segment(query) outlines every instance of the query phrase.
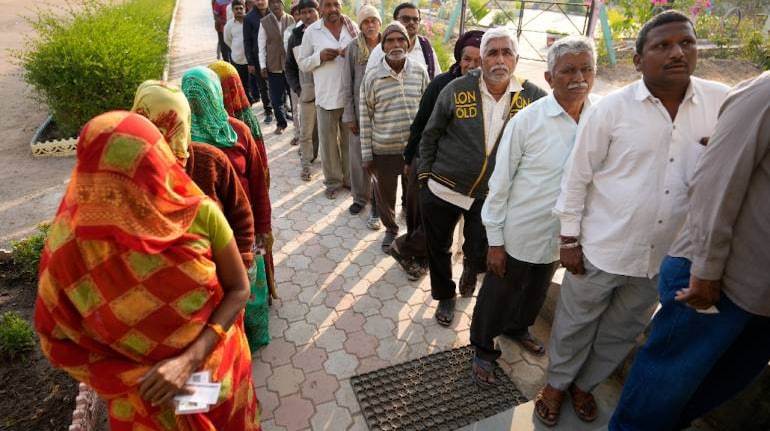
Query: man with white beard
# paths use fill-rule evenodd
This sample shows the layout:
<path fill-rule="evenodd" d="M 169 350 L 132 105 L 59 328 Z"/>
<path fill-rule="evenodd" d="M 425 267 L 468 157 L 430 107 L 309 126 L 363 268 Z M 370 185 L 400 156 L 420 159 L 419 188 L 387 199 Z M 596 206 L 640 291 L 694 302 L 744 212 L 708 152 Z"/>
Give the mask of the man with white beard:
<path fill-rule="evenodd" d="M 403 161 L 402 152 L 408 141 L 411 124 L 418 110 L 421 97 L 429 81 L 426 68 L 406 57 L 410 42 L 406 28 L 400 22 L 393 22 L 384 29 L 382 37 L 382 49 L 386 54 L 377 67 L 366 72 L 361 89 L 360 114 L 359 118 L 362 162 L 363 167 L 371 172 L 375 180 L 375 192 L 380 218 L 387 231 L 381 248 L 386 252 L 398 234 L 398 226 L 395 220 L 396 195 L 399 175 L 403 174 Z"/>
<path fill-rule="evenodd" d="M 508 29 L 500 27 L 486 31 L 480 45 L 482 67 L 452 81 L 441 91 L 430 119 L 424 130 L 420 147 L 420 164 L 417 171 L 421 187 L 420 202 L 427 245 L 432 295 L 439 302 L 435 316 L 439 324 L 449 326 L 453 318 L 455 303 L 455 283 L 452 279 L 451 256 L 452 235 L 461 215 L 465 220 L 463 252 L 468 261 L 470 273 L 474 274 L 486 271 L 487 238 L 481 219 L 481 209 L 488 191 L 487 183 L 494 168 L 498 141 L 503 129 L 509 120 L 527 105 L 548 94 L 529 81 L 513 76 L 518 58 L 516 35 Z"/>

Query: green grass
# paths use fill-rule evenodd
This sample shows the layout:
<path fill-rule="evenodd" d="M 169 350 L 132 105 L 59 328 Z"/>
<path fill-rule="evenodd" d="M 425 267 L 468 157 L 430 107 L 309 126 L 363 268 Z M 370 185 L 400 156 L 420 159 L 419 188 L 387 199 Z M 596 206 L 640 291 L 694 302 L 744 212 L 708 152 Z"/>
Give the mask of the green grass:
<path fill-rule="evenodd" d="M 10 311 L 3 314 L 0 318 L 0 353 L 5 357 L 13 360 L 25 353 L 33 348 L 35 341 L 34 332 L 30 324 L 23 318 L 18 313 Z"/>

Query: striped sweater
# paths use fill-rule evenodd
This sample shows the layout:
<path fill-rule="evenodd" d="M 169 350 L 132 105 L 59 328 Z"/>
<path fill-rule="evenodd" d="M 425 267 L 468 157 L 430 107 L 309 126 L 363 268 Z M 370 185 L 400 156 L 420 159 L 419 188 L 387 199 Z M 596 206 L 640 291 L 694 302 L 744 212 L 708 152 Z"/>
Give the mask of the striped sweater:
<path fill-rule="evenodd" d="M 362 161 L 373 161 L 373 155 L 400 155 L 408 141 L 411 124 L 419 108 L 419 103 L 423 93 L 429 82 L 428 74 L 423 66 L 407 58 L 401 73 L 397 75 L 383 58 L 377 67 L 366 72 L 360 91 L 359 121 Z"/>

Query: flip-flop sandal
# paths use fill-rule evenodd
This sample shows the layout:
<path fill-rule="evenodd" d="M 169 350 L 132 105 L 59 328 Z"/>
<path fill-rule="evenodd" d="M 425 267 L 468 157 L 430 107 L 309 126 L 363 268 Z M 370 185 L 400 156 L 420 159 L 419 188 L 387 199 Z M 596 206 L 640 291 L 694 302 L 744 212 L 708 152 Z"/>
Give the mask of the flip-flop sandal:
<path fill-rule="evenodd" d="M 331 188 L 327 188 L 325 191 L 325 197 L 332 200 L 336 198 L 337 196 L 337 189 Z"/>
<path fill-rule="evenodd" d="M 435 314 L 435 318 L 440 325 L 447 327 L 450 326 L 454 316 L 454 310 L 456 302 L 455 297 L 450 299 L 440 300 Z"/>
<path fill-rule="evenodd" d="M 524 349 L 532 354 L 539 356 L 543 356 L 546 352 L 544 345 L 538 340 L 534 338 L 531 334 L 527 333 L 526 335 L 517 337 L 509 337 L 520 345 Z"/>
<path fill-rule="evenodd" d="M 535 404 L 535 415 L 545 426 L 552 427 L 557 425 L 559 421 L 561 405 L 563 401 L 564 392 L 554 388 L 549 385 L 539 391 L 536 397 Z"/>
<path fill-rule="evenodd" d="M 311 173 L 309 169 L 303 169 L 301 173 L 301 179 L 306 182 L 309 182 L 311 179 Z"/>
<path fill-rule="evenodd" d="M 573 383 L 568 389 L 572 399 L 572 405 L 576 415 L 584 422 L 593 422 L 598 416 L 598 407 L 592 393 L 582 390 Z"/>
<path fill-rule="evenodd" d="M 475 384 L 484 388 L 490 388 L 496 386 L 498 382 L 495 376 L 496 363 L 494 362 L 485 360 L 477 356 L 474 356 L 472 364 L 471 377 Z"/>

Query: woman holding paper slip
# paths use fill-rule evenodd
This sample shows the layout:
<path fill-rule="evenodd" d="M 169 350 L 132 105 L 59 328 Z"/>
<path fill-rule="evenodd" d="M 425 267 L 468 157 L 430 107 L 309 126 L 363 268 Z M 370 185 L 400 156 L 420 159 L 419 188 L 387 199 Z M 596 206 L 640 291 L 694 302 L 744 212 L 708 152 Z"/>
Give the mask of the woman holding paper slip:
<path fill-rule="evenodd" d="M 155 126 L 142 116 L 126 112 L 110 112 L 94 118 L 82 129 L 78 145 L 77 164 L 50 231 L 41 261 L 35 321 L 43 352 L 52 363 L 88 385 L 109 402 L 110 430 L 260 430 L 257 403 L 251 376 L 251 359 L 243 330 L 241 313 L 249 292 L 248 280 L 230 229 L 222 213 L 186 175 Z M 192 392 L 185 384 L 194 371 L 207 371 L 212 383 L 220 383 L 218 402 L 208 407 L 208 412 L 176 415 L 172 398 Z"/>

